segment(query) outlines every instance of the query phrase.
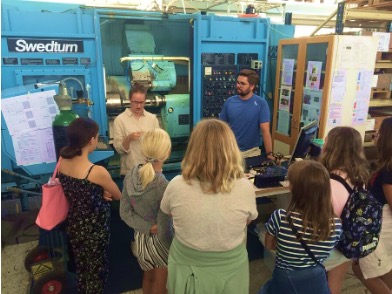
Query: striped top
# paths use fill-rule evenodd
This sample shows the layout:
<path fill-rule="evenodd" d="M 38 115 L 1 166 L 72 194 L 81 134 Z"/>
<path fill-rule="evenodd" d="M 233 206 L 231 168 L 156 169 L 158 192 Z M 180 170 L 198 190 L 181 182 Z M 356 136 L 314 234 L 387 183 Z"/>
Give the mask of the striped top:
<path fill-rule="evenodd" d="M 277 243 L 277 253 L 275 263 L 277 267 L 290 270 L 315 266 L 316 264 L 302 246 L 291 229 L 287 220 L 287 212 L 283 209 L 278 209 L 273 212 L 269 220 L 265 225 L 268 233 L 276 237 Z M 333 220 L 335 224 L 335 230 L 329 239 L 310 243 L 311 235 L 310 233 L 306 233 L 302 238 L 306 243 L 311 251 L 319 261 L 321 264 L 327 258 L 339 239 L 342 231 L 341 228 L 341 222 L 339 218 L 335 217 Z M 301 214 L 293 211 L 292 216 L 294 225 L 300 235 L 303 233 Z"/>

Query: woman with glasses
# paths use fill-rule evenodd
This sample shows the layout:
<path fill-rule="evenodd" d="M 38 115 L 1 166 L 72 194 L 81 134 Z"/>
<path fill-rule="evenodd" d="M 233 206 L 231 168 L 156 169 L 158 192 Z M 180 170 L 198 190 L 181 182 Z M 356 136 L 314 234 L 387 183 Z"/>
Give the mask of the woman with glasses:
<path fill-rule="evenodd" d="M 129 170 L 136 165 L 144 163 L 144 157 L 142 154 L 140 140 L 142 135 L 155 128 L 159 128 L 158 120 L 154 114 L 148 112 L 144 109 L 146 98 L 147 89 L 142 84 L 134 83 L 129 93 L 130 101 L 130 108 L 126 110 L 115 118 L 113 126 L 114 136 L 113 146 L 120 155 L 121 161 L 121 167 L 120 174 L 125 176 Z"/>

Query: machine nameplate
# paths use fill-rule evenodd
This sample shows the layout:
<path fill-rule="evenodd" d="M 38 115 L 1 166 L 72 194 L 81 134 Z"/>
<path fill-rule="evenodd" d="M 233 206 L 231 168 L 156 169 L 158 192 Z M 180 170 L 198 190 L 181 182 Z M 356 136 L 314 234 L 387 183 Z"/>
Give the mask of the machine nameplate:
<path fill-rule="evenodd" d="M 31 52 L 54 53 L 83 53 L 84 49 L 83 40 L 52 39 L 40 39 L 18 38 L 8 38 L 7 43 L 9 52 L 15 52 L 26 53 Z"/>
<path fill-rule="evenodd" d="M 6 65 L 17 65 L 19 64 L 18 59 L 19 58 L 9 57 L 7 58 L 3 58 L 3 64 Z"/>
<path fill-rule="evenodd" d="M 43 65 L 43 58 L 21 58 L 21 64 L 24 65 Z"/>
<path fill-rule="evenodd" d="M 45 61 L 46 65 L 60 65 L 60 59 L 46 59 Z"/>
<path fill-rule="evenodd" d="M 76 65 L 80 64 L 78 62 L 78 58 L 62 58 L 62 61 L 63 65 Z"/>
<path fill-rule="evenodd" d="M 80 64 L 83 65 L 90 65 L 91 61 L 91 59 L 87 57 L 88 58 L 82 57 L 84 58 L 80 58 Z"/>

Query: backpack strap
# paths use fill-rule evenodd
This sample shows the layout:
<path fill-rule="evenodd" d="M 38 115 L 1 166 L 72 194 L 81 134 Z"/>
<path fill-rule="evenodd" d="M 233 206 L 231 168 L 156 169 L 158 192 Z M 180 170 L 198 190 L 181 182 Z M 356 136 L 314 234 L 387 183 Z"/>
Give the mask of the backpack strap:
<path fill-rule="evenodd" d="M 330 178 L 341 183 L 346 189 L 349 193 L 351 195 L 354 191 L 342 177 L 336 174 L 332 173 L 330 173 Z"/>
<path fill-rule="evenodd" d="M 95 165 L 93 163 L 89 168 L 87 172 L 87 174 L 85 178 L 86 179 L 87 179 L 92 169 Z"/>

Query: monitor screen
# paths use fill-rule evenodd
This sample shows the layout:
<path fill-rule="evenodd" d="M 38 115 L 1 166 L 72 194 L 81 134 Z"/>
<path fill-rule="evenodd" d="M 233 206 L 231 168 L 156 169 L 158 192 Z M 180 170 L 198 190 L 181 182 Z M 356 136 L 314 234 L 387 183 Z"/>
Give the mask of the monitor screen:
<path fill-rule="evenodd" d="M 310 151 L 313 140 L 317 138 L 318 126 L 318 121 L 314 121 L 301 128 L 297 141 L 292 152 L 292 154 L 289 163 L 290 165 L 296 158 L 300 158 L 305 159 L 309 153 Z"/>

